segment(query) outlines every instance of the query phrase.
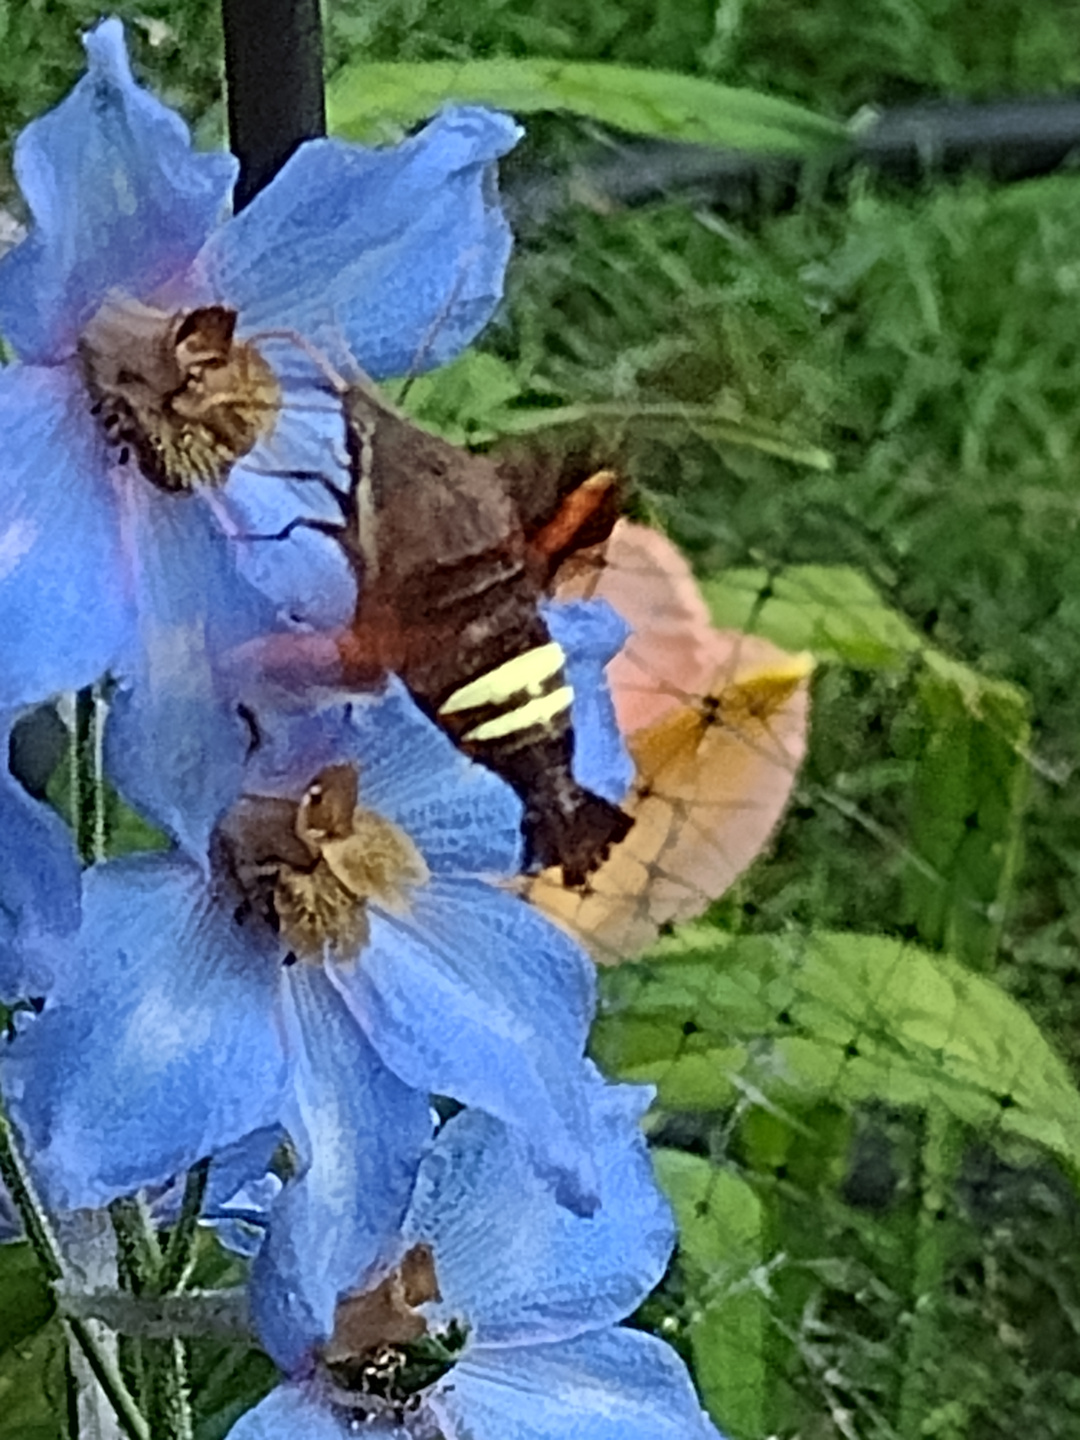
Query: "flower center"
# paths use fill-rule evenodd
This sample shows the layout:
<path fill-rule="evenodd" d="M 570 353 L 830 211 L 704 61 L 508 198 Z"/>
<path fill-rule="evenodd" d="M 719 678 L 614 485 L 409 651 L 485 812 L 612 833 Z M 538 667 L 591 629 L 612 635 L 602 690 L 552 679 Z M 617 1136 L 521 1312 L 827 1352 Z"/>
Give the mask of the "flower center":
<path fill-rule="evenodd" d="M 405 1415 L 421 1409 L 424 1391 L 451 1369 L 466 1341 L 466 1331 L 454 1321 L 442 1332 L 432 1333 L 417 1308 L 426 1302 L 441 1299 L 431 1246 L 420 1242 L 408 1251 L 397 1267 L 372 1289 L 346 1295 L 336 1307 L 334 1331 L 321 1357 L 334 1406 L 370 1425 L 384 1419 L 401 1426 Z"/>
<path fill-rule="evenodd" d="M 242 898 L 236 917 L 241 922 L 253 915 L 262 918 L 280 937 L 294 958 L 314 962 L 328 954 L 340 961 L 352 960 L 369 940 L 368 902 L 394 914 L 408 913 L 411 890 L 430 879 L 427 864 L 409 836 L 389 820 L 357 805 L 358 782 L 356 766 L 345 764 L 329 766 L 317 775 L 299 802 L 264 796 L 244 796 L 217 828 L 214 851 L 218 865 L 240 889 Z"/>
<path fill-rule="evenodd" d="M 88 390 L 108 440 L 118 448 L 121 464 L 133 457 L 147 481 L 167 492 L 188 492 L 200 483 L 213 486 L 224 484 L 232 464 L 252 449 L 258 439 L 271 430 L 280 407 L 280 390 L 271 368 L 252 344 L 235 340 L 236 311 L 219 305 L 168 313 L 121 295 L 109 298 L 87 324 L 78 345 Z"/>

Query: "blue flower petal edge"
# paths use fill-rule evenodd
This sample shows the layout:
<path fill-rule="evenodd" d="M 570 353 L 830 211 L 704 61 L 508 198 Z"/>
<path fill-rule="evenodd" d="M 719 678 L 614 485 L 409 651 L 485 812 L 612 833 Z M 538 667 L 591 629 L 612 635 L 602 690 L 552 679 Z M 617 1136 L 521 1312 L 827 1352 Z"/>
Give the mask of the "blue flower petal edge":
<path fill-rule="evenodd" d="M 52 363 L 71 353 L 80 329 L 114 286 L 136 295 L 148 294 L 191 263 L 223 212 L 237 174 L 237 163 L 229 154 L 195 154 L 182 118 L 136 84 L 131 72 L 120 20 L 108 19 L 84 36 L 89 70 L 63 102 L 27 127 L 15 143 L 15 174 L 34 221 L 29 236 L 0 261 L 0 330 L 25 362 Z"/>
<path fill-rule="evenodd" d="M 356 362 L 376 378 L 431 368 L 456 356 L 487 322 L 500 298 L 512 238 L 495 193 L 493 161 L 511 149 L 523 132 L 509 117 L 474 107 L 445 110 L 418 134 L 394 148 L 369 149 L 334 139 L 311 141 L 301 147 L 267 189 L 208 243 L 197 268 L 213 295 L 241 311 L 245 328 L 290 328 L 316 338 L 322 335 L 333 350 L 344 340 Z"/>

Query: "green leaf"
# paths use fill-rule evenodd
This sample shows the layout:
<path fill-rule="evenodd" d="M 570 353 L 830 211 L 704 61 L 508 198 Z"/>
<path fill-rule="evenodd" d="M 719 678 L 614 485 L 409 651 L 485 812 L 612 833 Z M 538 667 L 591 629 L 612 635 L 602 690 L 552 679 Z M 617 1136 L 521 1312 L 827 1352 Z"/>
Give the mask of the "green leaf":
<path fill-rule="evenodd" d="M 1029 1141 L 1056 1153 L 1080 1177 L 1080 1098 L 1067 1069 L 1024 1010 L 1000 988 L 949 958 L 897 940 L 856 934 L 734 938 L 702 927 L 689 928 L 656 949 L 652 961 L 603 973 L 605 1003 L 593 1034 L 593 1053 L 610 1075 L 658 1084 L 661 1106 L 709 1111 L 742 1094 L 781 1107 L 786 1097 L 851 1104 L 874 1099 L 921 1108 L 934 1104 L 993 1138 Z"/>
<path fill-rule="evenodd" d="M 281 1379 L 276 1368 L 265 1354 L 248 1346 L 213 1340 L 195 1340 L 189 1346 L 189 1368 L 195 1424 L 194 1440 L 224 1440 L 239 1417 L 265 1397 Z"/>
<path fill-rule="evenodd" d="M 764 1257 L 763 1215 L 760 1202 L 751 1187 L 736 1175 L 680 1150 L 657 1149 L 653 1155 L 658 1180 L 672 1204 L 679 1230 L 678 1253 L 686 1285 L 689 1316 L 687 1327 L 696 1378 L 706 1408 L 725 1434 L 749 1440 L 766 1432 L 766 1399 L 768 1391 L 765 1340 L 769 1321 L 767 1297 L 753 1278 Z"/>
<path fill-rule="evenodd" d="M 358 63 L 345 67 L 329 85 L 327 101 L 330 130 L 355 139 L 383 139 L 425 118 L 450 101 L 481 103 L 521 114 L 549 110 L 565 110 L 632 133 L 763 153 L 802 155 L 819 153 L 846 143 L 845 127 L 790 102 L 674 72 L 595 63 L 500 58 L 480 61 L 412 63 Z"/>
<path fill-rule="evenodd" d="M 1009 684 L 989 679 L 929 651 L 918 679 L 918 695 L 926 720 L 913 784 L 911 835 L 915 861 L 907 866 L 904 879 L 907 916 L 923 941 L 943 948 L 977 968 L 990 968 L 1016 872 L 1029 769 L 1030 707 L 1026 694 Z"/>
<path fill-rule="evenodd" d="M 903 669 L 916 658 L 915 683 L 922 724 L 914 765 L 909 856 L 904 873 L 904 921 L 913 925 L 920 939 L 984 970 L 992 964 L 1016 872 L 1027 787 L 1031 708 L 1023 691 L 952 661 L 928 645 L 906 619 L 889 606 L 859 571 L 846 567 L 801 566 L 771 576 L 763 569 L 736 569 L 702 583 L 715 622 L 760 634 L 791 650 L 809 649 L 818 660 L 838 662 L 855 669 Z"/>
<path fill-rule="evenodd" d="M 449 364 L 414 379 L 409 389 L 405 404 L 408 411 L 416 420 L 458 445 L 477 445 L 487 443 L 507 431 L 500 421 L 507 409 L 521 394 L 521 388 L 510 366 L 498 358 L 481 351 L 469 350 Z"/>
<path fill-rule="evenodd" d="M 104 809 L 106 844 L 109 859 L 133 853 L 167 849 L 170 843 L 166 835 L 146 821 L 126 803 L 107 781 L 100 781 Z M 72 824 L 72 780 L 70 755 L 66 755 L 49 779 L 45 796 L 66 822 Z M 96 782 L 90 774 L 83 790 L 84 797 L 92 795 Z"/>
<path fill-rule="evenodd" d="M 59 1440 L 66 1432 L 63 1420 L 66 1404 L 66 1352 L 63 1331 L 55 1316 L 55 1302 L 30 1246 L 25 1243 L 0 1245 L 0 1415 L 4 1416 L 0 1427 L 6 1440 Z"/>
<path fill-rule="evenodd" d="M 924 640 L 903 616 L 881 598 L 872 583 L 851 566 L 794 566 L 772 575 L 764 569 L 734 569 L 702 582 L 701 587 L 716 625 L 754 632 L 791 651 L 810 650 L 820 661 L 834 660 L 858 669 L 899 668 L 926 649 Z"/>

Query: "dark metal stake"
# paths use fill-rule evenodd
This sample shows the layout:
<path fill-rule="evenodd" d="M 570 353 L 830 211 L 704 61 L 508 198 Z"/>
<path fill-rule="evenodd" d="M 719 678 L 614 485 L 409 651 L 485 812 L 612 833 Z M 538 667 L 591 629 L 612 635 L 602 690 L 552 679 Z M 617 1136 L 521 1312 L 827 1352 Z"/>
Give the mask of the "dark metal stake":
<path fill-rule="evenodd" d="M 234 195 L 235 210 L 240 211 L 272 179 L 302 142 L 326 134 L 322 33 L 319 0 L 222 0 L 230 148 L 240 161 L 241 169 Z"/>

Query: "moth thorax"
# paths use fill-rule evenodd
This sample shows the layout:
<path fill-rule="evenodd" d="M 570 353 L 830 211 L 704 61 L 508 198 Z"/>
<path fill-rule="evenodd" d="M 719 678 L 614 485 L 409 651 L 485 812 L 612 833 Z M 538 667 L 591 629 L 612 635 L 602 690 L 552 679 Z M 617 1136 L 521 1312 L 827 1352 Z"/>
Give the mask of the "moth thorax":
<path fill-rule="evenodd" d="M 411 838 L 389 819 L 357 805 L 357 771 L 353 765 L 331 765 L 317 775 L 299 801 L 257 795 L 243 797 L 218 828 L 214 853 L 243 898 L 236 912 L 238 923 L 263 922 L 278 934 L 289 956 L 313 963 L 328 957 L 343 962 L 353 960 L 369 941 L 369 903 L 398 916 L 409 911 L 412 891 L 430 878 L 427 865 Z"/>
<path fill-rule="evenodd" d="M 112 295 L 85 326 L 78 348 L 93 409 L 121 464 L 133 460 L 148 481 L 166 492 L 186 492 L 200 485 L 223 485 L 232 465 L 272 429 L 281 404 L 280 390 L 271 368 L 251 343 L 235 340 L 236 311 L 218 304 L 175 313 L 156 309 L 127 296 Z"/>

